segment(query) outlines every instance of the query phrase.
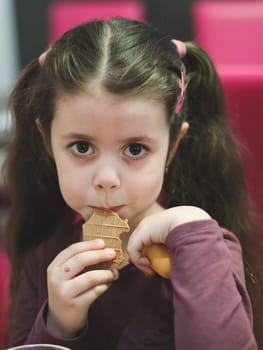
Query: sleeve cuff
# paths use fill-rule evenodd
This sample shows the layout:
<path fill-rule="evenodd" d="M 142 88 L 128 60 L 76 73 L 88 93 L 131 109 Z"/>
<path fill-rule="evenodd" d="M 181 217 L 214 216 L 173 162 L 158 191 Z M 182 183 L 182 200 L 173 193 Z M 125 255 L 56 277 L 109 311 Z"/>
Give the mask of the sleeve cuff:
<path fill-rule="evenodd" d="M 76 337 L 70 338 L 63 338 L 55 336 L 47 329 L 45 320 L 46 320 L 47 311 L 48 307 L 48 301 L 46 300 L 39 312 L 36 321 L 28 339 L 27 343 L 46 343 L 55 344 L 75 349 L 81 348 L 83 345 L 83 339 L 87 332 L 88 327 L 85 327 Z"/>

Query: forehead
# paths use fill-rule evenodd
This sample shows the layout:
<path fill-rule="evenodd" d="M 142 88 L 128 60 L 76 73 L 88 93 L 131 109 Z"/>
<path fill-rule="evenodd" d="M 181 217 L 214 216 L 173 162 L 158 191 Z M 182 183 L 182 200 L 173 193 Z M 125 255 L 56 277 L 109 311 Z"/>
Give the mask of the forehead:
<path fill-rule="evenodd" d="M 153 95 L 149 95 L 145 93 L 137 94 L 119 94 L 110 92 L 96 83 L 93 83 L 84 89 L 71 93 L 60 91 L 57 96 L 55 102 L 55 109 L 57 110 L 61 105 L 66 104 L 71 104 L 72 102 L 79 103 L 86 101 L 86 103 L 94 101 L 99 101 L 103 102 L 110 103 L 114 106 L 116 104 L 139 104 L 144 105 L 158 105 L 165 110 L 165 105 L 160 97 L 154 97 Z"/>
<path fill-rule="evenodd" d="M 127 127 L 135 122 L 143 124 L 152 123 L 156 125 L 166 124 L 167 122 L 165 105 L 161 101 L 148 96 L 122 96 L 110 93 L 102 89 L 99 90 L 80 92 L 73 94 L 61 94 L 57 100 L 55 106 L 55 112 L 54 119 L 59 119 L 65 122 L 70 120 L 101 123 L 106 124 L 112 122 L 126 124 Z"/>

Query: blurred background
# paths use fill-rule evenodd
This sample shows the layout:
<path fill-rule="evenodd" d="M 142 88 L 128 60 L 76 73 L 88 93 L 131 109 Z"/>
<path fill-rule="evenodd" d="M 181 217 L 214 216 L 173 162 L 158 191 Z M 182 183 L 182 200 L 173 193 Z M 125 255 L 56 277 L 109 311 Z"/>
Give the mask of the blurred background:
<path fill-rule="evenodd" d="M 175 35 L 183 40 L 191 39 L 192 35 L 191 31 L 190 6 L 193 0 L 142 0 L 138 1 L 122 0 L 106 0 L 102 1 L 98 0 L 71 1 L 43 0 L 0 0 L 5 2 L 14 4 L 14 10 L 15 22 L 17 33 L 17 41 L 19 49 L 19 60 L 22 65 L 26 63 L 41 52 L 47 45 L 51 34 L 50 21 L 52 16 L 51 11 L 55 11 L 54 6 L 59 5 L 62 7 L 62 3 L 66 6 L 75 5 L 75 8 L 80 7 L 84 8 L 84 19 L 86 11 L 87 18 L 92 18 L 88 13 L 92 11 L 95 17 L 102 17 L 101 8 L 109 6 L 113 8 L 113 12 L 122 14 L 128 14 L 132 17 L 141 19 L 142 17 L 147 21 L 152 23 L 165 32 Z M 97 13 L 93 12 L 93 8 L 100 3 L 103 5 L 98 8 Z M 140 10 L 134 5 L 141 4 L 143 15 L 140 14 Z M 60 15 L 63 14 L 61 9 Z"/>

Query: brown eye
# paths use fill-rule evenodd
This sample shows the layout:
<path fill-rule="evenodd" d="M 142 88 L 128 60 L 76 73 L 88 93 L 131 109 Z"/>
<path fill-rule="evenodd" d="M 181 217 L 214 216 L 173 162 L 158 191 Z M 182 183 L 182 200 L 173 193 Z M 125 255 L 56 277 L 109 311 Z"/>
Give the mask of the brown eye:
<path fill-rule="evenodd" d="M 71 147 L 74 154 L 79 155 L 90 155 L 94 153 L 93 149 L 89 143 L 84 141 L 77 141 L 79 142 L 75 142 Z"/>
<path fill-rule="evenodd" d="M 127 146 L 124 151 L 125 156 L 127 156 L 131 158 L 138 159 L 144 157 L 147 152 L 147 150 L 145 146 L 141 144 L 137 143 L 135 143 Z"/>

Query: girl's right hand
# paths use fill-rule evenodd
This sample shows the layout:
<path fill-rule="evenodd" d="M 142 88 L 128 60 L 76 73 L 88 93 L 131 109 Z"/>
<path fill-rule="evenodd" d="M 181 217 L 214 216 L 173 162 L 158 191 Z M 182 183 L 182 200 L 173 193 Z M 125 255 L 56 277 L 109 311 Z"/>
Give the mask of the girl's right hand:
<path fill-rule="evenodd" d="M 109 261 L 113 260 L 116 254 L 113 249 L 104 249 L 105 245 L 104 240 L 96 240 L 80 242 L 73 244 L 58 254 L 48 267 L 47 272 L 48 294 L 49 313 L 47 319 L 47 327 L 58 335 L 65 337 L 71 337 L 84 328 L 87 322 L 87 317 L 90 306 L 96 299 L 108 289 L 112 281 L 118 278 L 118 272 L 109 270 L 92 270 L 83 272 L 84 269 L 100 262 Z"/>

